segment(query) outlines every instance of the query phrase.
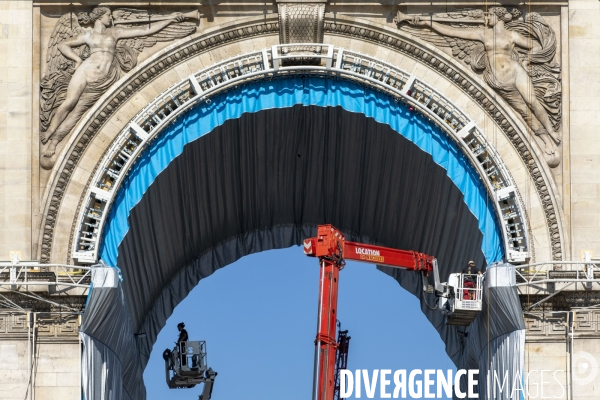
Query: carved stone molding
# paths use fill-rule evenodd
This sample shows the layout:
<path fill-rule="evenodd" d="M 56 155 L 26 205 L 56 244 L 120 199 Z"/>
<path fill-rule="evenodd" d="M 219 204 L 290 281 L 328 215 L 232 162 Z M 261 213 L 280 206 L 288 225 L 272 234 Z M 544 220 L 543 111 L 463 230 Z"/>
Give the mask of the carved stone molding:
<path fill-rule="evenodd" d="M 40 339 L 59 338 L 78 338 L 79 326 L 78 315 L 72 314 L 40 313 L 36 313 L 36 334 Z M 19 338 L 27 335 L 29 329 L 28 322 L 28 315 L 24 312 L 14 312 L 0 311 L 0 339 L 15 338 Z"/>
<path fill-rule="evenodd" d="M 585 308 L 600 305 L 600 291 L 564 291 L 559 293 L 530 309 L 531 306 L 545 299 L 549 294 L 523 295 L 519 295 L 522 309 L 535 314 L 553 313 L 554 312 L 576 311 L 578 316 L 581 311 L 577 311 L 578 308 Z M 600 313 L 600 308 L 594 312 Z M 587 310 L 582 312 L 587 314 Z"/>
<path fill-rule="evenodd" d="M 81 130 L 60 164 L 56 166 L 56 173 L 46 202 L 40 238 L 40 261 L 46 263 L 50 261 L 52 244 L 58 215 L 65 191 L 82 154 L 106 121 L 116 112 L 121 105 L 141 88 L 161 74 L 184 60 L 216 47 L 257 36 L 279 34 L 279 23 L 274 20 L 266 20 L 198 37 L 159 57 L 131 75 L 121 88 L 103 102 L 92 115 L 87 118 L 87 123 Z M 549 191 L 550 180 L 543 172 L 544 167 L 539 165 L 532 148 L 522 137 L 522 127 L 502 109 L 507 106 L 483 89 L 477 81 L 455 66 L 453 61 L 445 59 L 430 48 L 408 38 L 401 37 L 400 33 L 394 33 L 356 22 L 342 22 L 338 18 L 337 22 L 325 20 L 323 30 L 328 34 L 354 38 L 375 43 L 411 57 L 437 71 L 454 82 L 477 103 L 483 107 L 491 118 L 496 121 L 514 146 L 528 168 L 543 206 L 552 246 L 552 253 L 555 260 L 562 260 L 563 246 L 557 206 Z M 77 223 L 76 218 L 71 229 L 70 249 Z M 82 205 L 81 200 L 74 215 L 78 215 Z M 91 171 L 90 180 L 96 172 Z"/>
<path fill-rule="evenodd" d="M 22 333 L 26 333 L 28 328 L 28 322 L 27 315 L 23 313 L 1 312 L 0 315 L 0 337 L 8 336 L 13 335 L 17 335 Z"/>
<path fill-rule="evenodd" d="M 277 21 L 271 20 L 266 22 L 257 23 L 201 37 L 169 54 L 163 56 L 131 76 L 127 85 L 110 99 L 103 103 L 103 107 L 93 116 L 89 116 L 87 126 L 82 130 L 73 146 L 58 168 L 59 173 L 52 189 L 42 223 L 42 228 L 40 244 L 40 262 L 45 263 L 50 263 L 51 249 L 55 226 L 63 196 L 73 172 L 83 153 L 106 120 L 118 110 L 119 106 L 126 102 L 140 88 L 177 64 L 200 53 L 231 42 L 258 36 L 278 33 L 279 27 Z M 95 172 L 91 171 L 90 180 Z M 76 212 L 81 207 L 80 203 Z M 71 232 L 71 242 L 73 229 Z"/>
<path fill-rule="evenodd" d="M 528 341 L 534 341 L 537 339 L 551 338 L 558 339 L 565 339 L 567 334 L 567 313 L 538 312 L 536 313 L 529 313 L 524 316 L 526 327 L 526 333 Z M 575 323 L 573 327 L 573 333 L 575 337 L 600 338 L 600 310 L 583 310 L 576 312 Z"/>
<path fill-rule="evenodd" d="M 55 338 L 68 336 L 77 337 L 79 332 L 79 323 L 77 315 L 44 314 L 38 314 L 36 320 L 37 324 L 38 334 L 41 337 L 53 337 Z"/>
<path fill-rule="evenodd" d="M 565 314 L 556 313 L 558 314 L 550 314 L 537 316 L 525 315 L 526 334 L 528 338 L 535 337 L 566 337 Z"/>
<path fill-rule="evenodd" d="M 279 32 L 280 44 L 297 43 L 323 43 L 324 32 L 323 31 L 325 4 L 311 3 L 286 3 L 278 3 L 279 27 Z"/>
<path fill-rule="evenodd" d="M 36 295 L 38 298 L 16 292 L 11 292 L 7 293 L 3 293 L 2 295 L 5 301 L 7 300 L 24 309 L 34 312 L 53 313 L 51 312 L 76 311 L 81 312 L 85 309 L 86 296 L 81 296 L 65 295 L 55 296 L 38 292 Z"/>
<path fill-rule="evenodd" d="M 533 312 L 542 312 L 563 311 L 567 311 L 571 309 L 569 302 L 565 299 L 564 293 L 559 293 L 546 301 L 536 306 L 532 309 L 529 308 L 535 304 L 547 297 L 547 294 L 537 295 L 519 295 L 521 304 L 523 310 L 527 310 Z"/>
<path fill-rule="evenodd" d="M 598 305 L 600 305 L 600 291 L 574 291 L 572 292 L 565 292 L 564 297 L 569 306 L 573 308 L 578 307 L 588 307 Z"/>

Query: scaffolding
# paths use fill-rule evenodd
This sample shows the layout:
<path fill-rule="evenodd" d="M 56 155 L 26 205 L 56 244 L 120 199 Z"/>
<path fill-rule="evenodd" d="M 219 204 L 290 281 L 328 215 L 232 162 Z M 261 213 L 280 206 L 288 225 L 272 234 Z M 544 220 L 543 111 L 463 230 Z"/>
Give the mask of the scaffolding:
<path fill-rule="evenodd" d="M 91 282 L 91 266 L 78 266 L 62 264 L 41 264 L 31 261 L 22 262 L 17 259 L 10 261 L 0 261 L 0 307 L 21 311 L 26 311 L 12 295 L 16 295 L 50 304 L 52 306 L 64 309 L 70 313 L 75 312 L 79 313 L 83 311 L 55 301 L 58 297 L 85 296 L 89 293 Z"/>
<path fill-rule="evenodd" d="M 542 262 L 515 266 L 517 287 L 520 295 L 528 295 L 545 296 L 534 304 L 528 306 L 524 311 L 529 311 L 540 305 L 561 293 L 568 292 L 583 292 L 600 291 L 600 264 L 589 259 L 586 261 L 558 261 Z"/>

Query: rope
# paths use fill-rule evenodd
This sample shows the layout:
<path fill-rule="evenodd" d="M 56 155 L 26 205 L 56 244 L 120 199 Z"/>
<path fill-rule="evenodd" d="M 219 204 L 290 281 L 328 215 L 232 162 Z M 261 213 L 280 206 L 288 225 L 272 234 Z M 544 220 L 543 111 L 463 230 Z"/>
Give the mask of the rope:
<path fill-rule="evenodd" d="M 490 303 L 488 300 L 486 305 L 487 311 L 487 350 L 487 371 L 491 371 L 491 364 L 490 341 Z M 487 128 L 488 125 L 488 110 L 489 106 L 487 101 L 488 97 L 486 96 L 484 105 L 486 108 L 484 111 L 484 123 Z M 486 0 L 485 5 L 485 11 L 489 21 L 489 9 L 488 0 Z M 484 24 L 484 40 L 487 42 L 488 27 Z M 486 69 L 490 68 L 489 61 L 489 57 L 485 57 Z M 484 85 L 487 94 L 489 92 L 489 88 L 486 80 L 484 78 Z M 495 34 L 492 30 L 494 45 L 495 47 Z M 488 203 L 488 199 L 486 196 L 486 207 L 489 207 Z M 487 392 L 489 393 L 489 388 L 487 388 Z M 496 146 L 495 141 L 493 146 Z"/>

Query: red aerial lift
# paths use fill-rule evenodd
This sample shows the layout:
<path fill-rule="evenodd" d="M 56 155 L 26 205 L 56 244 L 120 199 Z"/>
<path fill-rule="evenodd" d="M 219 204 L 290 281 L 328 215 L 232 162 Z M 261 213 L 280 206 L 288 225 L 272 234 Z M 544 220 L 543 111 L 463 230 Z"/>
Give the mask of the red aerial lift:
<path fill-rule="evenodd" d="M 306 255 L 319 258 L 321 269 L 319 299 L 318 330 L 315 343 L 315 358 L 312 400 L 334 400 L 334 394 L 338 395 L 336 388 L 339 379 L 336 375 L 336 362 L 340 365 L 340 354 L 336 354 L 339 350 L 344 353 L 342 357 L 345 366 L 349 337 L 346 338 L 347 331 L 342 331 L 344 339 L 336 342 L 337 303 L 338 295 L 339 273 L 344 266 L 346 260 L 350 260 L 416 271 L 420 271 L 424 276 L 428 276 L 430 272 L 434 271 L 435 286 L 435 294 L 439 297 L 452 298 L 460 288 L 440 284 L 437 266 L 437 261 L 434 257 L 414 251 L 400 250 L 365 244 L 347 241 L 342 233 L 331 225 L 319 225 L 317 237 L 306 239 L 304 243 L 304 251 Z M 428 285 L 424 278 L 424 290 L 430 293 L 434 293 L 434 288 Z M 481 310 L 481 294 L 477 300 Z M 451 312 L 454 312 L 453 302 Z M 458 296 L 463 296 L 461 291 Z"/>

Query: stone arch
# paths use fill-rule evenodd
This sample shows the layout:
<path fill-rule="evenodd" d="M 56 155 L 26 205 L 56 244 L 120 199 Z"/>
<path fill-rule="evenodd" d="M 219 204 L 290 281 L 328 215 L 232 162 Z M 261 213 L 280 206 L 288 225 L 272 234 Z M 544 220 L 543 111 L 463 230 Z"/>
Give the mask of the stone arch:
<path fill-rule="evenodd" d="M 220 95 L 224 91 L 235 89 L 238 85 L 253 81 L 307 74 L 350 80 L 357 80 L 362 84 L 387 91 L 397 100 L 405 101 L 443 129 L 447 135 L 460 144 L 463 151 L 479 174 L 479 179 L 486 184 L 489 195 L 494 200 L 497 218 L 508 233 L 512 226 L 528 224 L 515 186 L 493 146 L 485 139 L 474 121 L 458 107 L 426 83 L 398 68 L 362 54 L 328 45 L 322 46 L 321 55 L 323 67 L 281 67 L 286 58 L 281 53 L 281 46 L 240 55 L 199 71 L 169 88 L 136 115 L 115 139 L 102 163 L 95 174 L 79 215 L 79 230 L 74 236 L 73 255 L 80 262 L 97 262 L 99 243 L 106 222 L 107 214 L 124 179 L 135 160 L 148 146 L 150 141 L 160 137 L 162 130 L 189 109 Z M 520 239 L 511 239 L 509 235 L 504 236 L 504 252 L 511 262 L 520 262 L 528 258 L 527 235 L 525 231 Z M 502 208 L 514 207 L 514 217 L 505 219 Z M 397 121 L 384 119 L 380 121 L 393 125 Z M 235 111 L 240 105 L 227 103 Z M 93 224 L 95 233 L 91 236 L 89 228 Z M 87 217 L 92 213 L 98 217 Z"/>
<path fill-rule="evenodd" d="M 238 23 L 226 24 L 212 32 L 174 44 L 148 60 L 133 71 L 103 97 L 76 129 L 53 171 L 43 199 L 45 205 L 42 218 L 38 247 L 41 261 L 70 260 L 66 245 L 73 240 L 74 218 L 82 204 L 74 198 L 89 184 L 96 160 L 105 152 L 119 125 L 124 124 L 115 113 L 131 115 L 140 110 L 149 93 L 157 93 L 150 86 L 165 88 L 176 80 L 178 68 L 185 70 L 182 65 L 185 61 L 199 67 L 221 57 L 221 52 L 226 50 L 232 53 L 240 49 L 241 41 L 253 37 L 263 37 L 267 40 L 249 41 L 254 45 L 275 44 L 278 28 L 276 18 L 264 20 L 249 19 Z M 499 127 L 506 138 L 502 147 L 516 156 L 519 165 L 515 168 L 508 168 L 511 174 L 517 174 L 517 185 L 523 190 L 530 182 L 536 197 L 532 202 L 537 205 L 541 221 L 533 224 L 539 228 L 541 222 L 544 226 L 537 234 L 530 225 L 527 229 L 549 249 L 549 255 L 540 254 L 541 259 L 561 259 L 565 243 L 560 209 L 557 203 L 554 183 L 550 173 L 541 158 L 538 146 L 526 140 L 526 130 L 523 123 L 499 97 L 486 90 L 462 67 L 430 46 L 388 27 L 376 26 L 367 21 L 355 20 L 325 20 L 326 40 L 358 40 L 368 53 L 382 53 L 402 58 L 415 65 L 424 65 L 437 76 L 452 82 L 458 81 L 459 94 L 453 86 L 451 97 L 458 97 L 459 101 L 480 105 L 485 103 L 489 107 L 478 110 L 490 120 L 486 123 Z M 102 140 L 93 140 L 102 129 Z M 230 44 L 234 49 L 227 48 Z"/>
<path fill-rule="evenodd" d="M 156 83 L 156 77 L 177 74 L 177 70 L 185 60 L 191 60 L 199 53 L 205 57 L 218 57 L 219 50 L 230 44 L 238 47 L 238 42 L 251 36 L 261 36 L 274 44 L 278 27 L 276 19 L 255 21 L 251 19 L 240 24 L 220 27 L 217 31 L 179 42 L 153 57 L 122 80 L 118 86 L 105 95 L 77 128 L 70 141 L 63 151 L 60 163 L 55 167 L 45 197 L 45 206 L 40 234 L 40 260 L 47 262 L 56 258 L 70 259 L 66 245 L 74 240 L 76 220 L 84 201 L 83 197 L 75 198 L 85 187 L 89 187 L 94 171 L 100 164 L 89 159 L 81 159 L 84 153 L 90 154 L 89 148 L 95 147 L 94 160 L 107 151 L 116 131 L 114 123 L 117 109 L 121 115 L 124 105 L 129 115 L 140 110 L 140 101 L 144 101 L 139 92 L 139 88 L 148 89 L 148 83 Z M 550 173 L 539 156 L 540 152 L 536 145 L 527 141 L 524 125 L 498 97 L 488 92 L 460 66 L 428 45 L 386 27 L 369 25 L 366 21 L 354 20 L 343 21 L 338 18 L 334 21 L 325 20 L 325 32 L 333 42 L 338 38 L 359 40 L 365 48 L 376 43 L 375 54 L 382 49 L 393 52 L 427 67 L 443 77 L 458 83 L 462 97 L 481 105 L 487 105 L 484 112 L 503 132 L 518 155 L 534 186 L 543 215 L 552 259 L 562 258 L 564 242 L 560 212 L 553 194 L 554 185 Z M 100 140 L 93 139 L 101 130 L 104 137 Z"/>

